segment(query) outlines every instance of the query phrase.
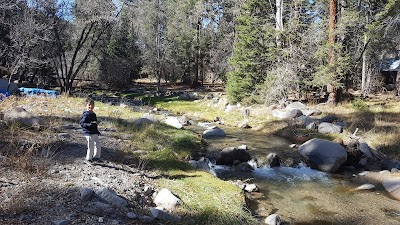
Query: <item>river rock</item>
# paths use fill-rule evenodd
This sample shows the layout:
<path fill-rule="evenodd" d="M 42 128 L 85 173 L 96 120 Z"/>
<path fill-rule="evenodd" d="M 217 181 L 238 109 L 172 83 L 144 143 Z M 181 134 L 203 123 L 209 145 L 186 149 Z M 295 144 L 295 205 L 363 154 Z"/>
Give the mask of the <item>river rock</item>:
<path fill-rule="evenodd" d="M 265 224 L 270 225 L 280 225 L 281 223 L 281 219 L 279 214 L 272 214 L 268 216 L 265 220 Z"/>
<path fill-rule="evenodd" d="M 112 190 L 107 188 L 102 188 L 95 192 L 98 195 L 109 203 L 115 206 L 120 207 L 126 207 L 128 204 L 128 202 L 124 199 L 118 196 L 115 191 Z"/>
<path fill-rule="evenodd" d="M 343 132 L 343 127 L 340 126 L 335 124 L 324 122 L 323 122 L 318 125 L 318 132 L 324 134 L 338 134 Z"/>
<path fill-rule="evenodd" d="M 218 137 L 225 137 L 226 135 L 224 131 L 222 129 L 215 126 L 214 126 L 204 131 L 202 136 L 205 138 Z"/>
<path fill-rule="evenodd" d="M 310 166 L 319 170 L 329 172 L 333 172 L 337 171 L 342 164 L 347 160 L 347 152 L 345 148 L 341 145 L 337 143 L 330 141 L 315 138 L 306 142 L 299 146 L 298 150 L 301 155 L 308 159 Z"/>
<path fill-rule="evenodd" d="M 154 200 L 154 204 L 155 203 L 157 207 L 161 207 L 169 211 L 173 211 L 181 202 L 181 200 L 171 193 L 171 191 L 165 188 L 163 188 L 156 196 Z"/>
<path fill-rule="evenodd" d="M 309 118 L 311 117 L 303 115 L 296 118 L 296 120 L 302 124 L 302 125 L 307 127 L 308 126 L 311 124 L 313 124 L 313 126 L 314 126 L 319 123 L 319 120 L 314 118 Z"/>
<path fill-rule="evenodd" d="M 251 157 L 248 151 L 244 149 L 240 149 L 233 147 L 229 147 L 224 149 L 219 153 L 219 154 L 216 160 L 216 164 L 219 165 L 229 165 L 229 166 L 233 165 L 234 161 L 239 161 L 240 163 L 249 161 L 251 158 Z"/>
<path fill-rule="evenodd" d="M 85 201 L 89 200 L 92 196 L 94 192 L 92 189 L 85 187 L 83 187 L 80 191 L 80 196 L 81 200 Z"/>
<path fill-rule="evenodd" d="M 366 156 L 371 159 L 375 159 L 375 157 L 371 150 L 371 149 L 367 143 L 362 139 L 359 139 L 358 142 L 358 149 Z"/>
<path fill-rule="evenodd" d="M 253 192 L 258 191 L 258 187 L 254 184 L 246 184 L 244 188 L 245 191 L 249 192 Z"/>
<path fill-rule="evenodd" d="M 279 157 L 275 153 L 272 153 L 268 154 L 266 161 L 267 165 L 272 168 L 273 167 L 279 167 L 280 165 L 280 161 L 281 161 Z"/>

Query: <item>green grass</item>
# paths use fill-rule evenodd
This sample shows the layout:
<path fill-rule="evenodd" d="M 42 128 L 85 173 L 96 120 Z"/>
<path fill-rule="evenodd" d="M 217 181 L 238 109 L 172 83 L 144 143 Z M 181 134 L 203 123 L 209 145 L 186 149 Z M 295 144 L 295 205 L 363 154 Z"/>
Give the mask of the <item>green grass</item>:
<path fill-rule="evenodd" d="M 244 207 L 244 197 L 241 190 L 237 187 L 224 181 L 217 179 L 212 175 L 206 172 L 190 170 L 189 171 L 175 170 L 169 172 L 167 177 L 159 180 L 159 186 L 167 188 L 180 197 L 184 204 L 178 209 L 183 218 L 179 224 L 216 224 L 220 225 L 247 224 L 254 224 L 254 220 L 249 213 Z"/>

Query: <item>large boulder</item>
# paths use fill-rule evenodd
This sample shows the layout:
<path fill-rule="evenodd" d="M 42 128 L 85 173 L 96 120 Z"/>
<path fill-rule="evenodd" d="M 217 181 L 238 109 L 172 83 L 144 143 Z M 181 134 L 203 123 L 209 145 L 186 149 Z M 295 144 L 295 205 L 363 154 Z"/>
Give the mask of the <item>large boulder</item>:
<path fill-rule="evenodd" d="M 228 165 L 230 166 L 234 164 L 234 162 L 238 164 L 249 161 L 251 158 L 250 154 L 249 153 L 246 149 L 240 149 L 233 147 L 229 147 L 224 149 L 219 153 L 218 159 L 217 157 L 216 162 L 216 164 L 219 165 Z"/>
<path fill-rule="evenodd" d="M 315 138 L 306 142 L 299 146 L 298 150 L 301 155 L 308 159 L 310 166 L 319 170 L 329 172 L 333 172 L 337 171 L 342 164 L 347 160 L 347 152 L 345 148 L 341 145 L 337 143 L 330 141 Z"/>
<path fill-rule="evenodd" d="M 42 119 L 25 110 L 24 108 L 20 107 L 14 107 L 4 113 L 4 121 L 8 123 L 12 123 L 14 122 L 19 123 L 24 126 L 30 127 L 39 128 L 44 125 L 44 123 Z"/>
<path fill-rule="evenodd" d="M 286 109 L 290 111 L 290 110 L 295 109 L 303 110 L 307 109 L 307 106 L 304 104 L 300 102 L 293 102 L 289 104 L 286 107 Z"/>
<path fill-rule="evenodd" d="M 226 135 L 224 131 L 223 129 L 222 131 L 222 129 L 215 126 L 214 126 L 212 127 L 211 127 L 204 131 L 202 136 L 205 138 L 220 137 L 225 137 Z"/>
<path fill-rule="evenodd" d="M 301 116 L 302 114 L 301 110 L 297 109 L 292 109 L 288 110 L 273 110 L 272 112 L 272 116 L 282 119 L 292 119 Z"/>

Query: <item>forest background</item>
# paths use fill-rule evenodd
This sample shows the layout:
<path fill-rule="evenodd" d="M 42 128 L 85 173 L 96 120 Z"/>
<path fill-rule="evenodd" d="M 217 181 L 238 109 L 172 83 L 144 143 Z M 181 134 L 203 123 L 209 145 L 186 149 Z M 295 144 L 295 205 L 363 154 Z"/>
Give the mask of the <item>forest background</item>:
<path fill-rule="evenodd" d="M 364 94 L 387 89 L 381 73 L 382 63 L 387 58 L 398 59 L 400 38 L 400 0 L 325 0 L 317 1 L 309 0 L 277 1 L 255 0 L 82 0 L 0 0 L 0 76 L 21 83 L 29 83 L 38 87 L 45 87 L 53 83 L 60 87 L 62 92 L 70 93 L 77 85 L 83 85 L 85 79 L 100 88 L 128 89 L 136 79 L 146 77 L 156 79 L 159 92 L 161 82 L 174 83 L 179 82 L 195 87 L 207 82 L 221 82 L 225 85 L 229 101 L 233 103 L 269 103 L 285 99 L 291 94 L 300 98 L 313 93 L 332 102 L 340 101 L 341 93 L 350 89 L 359 90 Z"/>

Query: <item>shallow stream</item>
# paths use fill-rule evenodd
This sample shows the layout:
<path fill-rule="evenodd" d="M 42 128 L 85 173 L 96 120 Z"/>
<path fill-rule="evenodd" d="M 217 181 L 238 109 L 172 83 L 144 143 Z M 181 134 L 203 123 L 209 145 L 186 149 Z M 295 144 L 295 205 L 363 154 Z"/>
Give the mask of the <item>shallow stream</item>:
<path fill-rule="evenodd" d="M 256 164 L 252 166 L 257 168 L 252 172 L 238 172 L 229 167 L 215 166 L 215 172 L 221 179 L 233 181 L 239 180 L 256 184 L 259 189 L 257 193 L 246 194 L 246 202 L 254 216 L 260 219 L 261 224 L 269 214 L 276 213 L 280 215 L 285 224 L 308 225 L 331 225 L 336 224 L 345 225 L 349 224 L 378 225 L 382 224 L 387 225 L 400 224 L 400 201 L 391 199 L 381 187 L 377 185 L 374 190 L 356 191 L 354 189 L 365 182 L 357 176 L 358 172 L 344 174 L 331 174 L 322 172 L 306 167 L 301 167 L 258 168 Z M 299 158 L 297 150 L 289 147 L 291 142 L 278 136 L 268 135 L 258 131 L 235 128 L 218 125 L 228 135 L 224 138 L 217 138 L 207 139 L 210 145 L 208 151 L 209 156 L 215 156 L 225 147 L 237 147 L 244 144 L 248 146 L 251 155 L 266 156 L 270 153 L 276 153 L 284 161 L 286 157 Z M 189 129 L 201 134 L 206 128 L 198 126 L 190 126 Z"/>

